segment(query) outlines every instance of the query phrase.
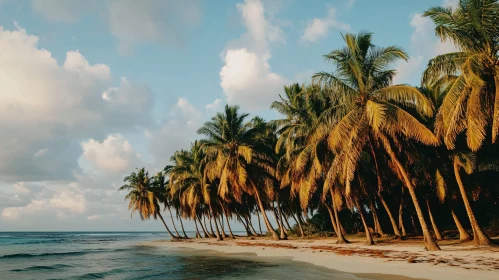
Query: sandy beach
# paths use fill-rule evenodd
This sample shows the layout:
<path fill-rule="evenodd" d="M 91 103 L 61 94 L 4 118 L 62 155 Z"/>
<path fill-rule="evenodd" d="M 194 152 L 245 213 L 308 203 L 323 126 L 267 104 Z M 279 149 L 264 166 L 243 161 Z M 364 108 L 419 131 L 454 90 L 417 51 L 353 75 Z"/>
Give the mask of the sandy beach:
<path fill-rule="evenodd" d="M 454 241 L 446 241 L 441 244 L 442 251 L 436 252 L 426 252 L 419 241 L 382 241 L 374 246 L 364 246 L 361 239 L 351 239 L 353 244 L 337 245 L 334 238 L 315 239 L 293 239 L 285 241 L 274 241 L 263 237 L 255 238 L 240 237 L 236 239 L 226 239 L 220 242 L 213 239 L 192 239 L 175 242 L 167 241 L 148 242 L 147 245 L 167 248 L 205 250 L 210 250 L 227 254 L 255 254 L 262 257 L 283 257 L 357 275 L 372 279 L 425 279 L 446 280 L 475 279 L 486 280 L 499 279 L 499 247 L 486 248 L 464 244 L 460 244 Z"/>

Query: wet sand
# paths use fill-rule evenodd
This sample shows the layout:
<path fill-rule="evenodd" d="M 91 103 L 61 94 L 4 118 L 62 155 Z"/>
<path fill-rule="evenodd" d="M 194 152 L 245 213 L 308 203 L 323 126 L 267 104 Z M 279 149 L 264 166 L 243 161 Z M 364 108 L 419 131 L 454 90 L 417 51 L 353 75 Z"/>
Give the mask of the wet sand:
<path fill-rule="evenodd" d="M 170 248 L 183 249 L 206 250 L 215 251 L 226 254 L 254 254 L 261 257 L 286 258 L 356 275 L 360 277 L 376 280 L 412 280 L 416 279 L 441 280 L 480 279 L 486 280 L 499 279 L 499 247 L 487 248 L 453 242 L 441 244 L 442 251 L 436 252 L 426 252 L 422 246 L 421 242 L 411 241 L 380 241 L 376 246 L 364 246 L 362 238 L 358 240 L 352 239 L 353 243 L 337 245 L 334 238 L 314 239 L 295 239 L 283 241 L 274 241 L 265 237 L 255 238 L 240 237 L 236 239 L 227 239 L 223 241 L 217 241 L 213 239 L 190 239 L 177 242 L 165 241 L 150 242 L 146 245 Z"/>

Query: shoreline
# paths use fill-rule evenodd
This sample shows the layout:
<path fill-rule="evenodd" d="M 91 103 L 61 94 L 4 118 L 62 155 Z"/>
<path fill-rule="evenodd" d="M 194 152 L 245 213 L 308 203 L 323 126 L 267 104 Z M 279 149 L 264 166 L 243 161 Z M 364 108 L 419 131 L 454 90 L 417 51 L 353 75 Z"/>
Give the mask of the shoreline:
<path fill-rule="evenodd" d="M 292 260 L 315 265 L 372 279 L 411 279 L 446 280 L 475 279 L 488 280 L 497 279 L 499 275 L 499 248 L 487 248 L 451 243 L 442 246 L 442 251 L 434 252 L 427 252 L 422 248 L 421 243 L 408 241 L 394 243 L 388 242 L 372 246 L 365 246 L 360 239 L 356 240 L 351 238 L 352 244 L 335 244 L 335 238 L 295 239 L 276 241 L 263 237 L 251 238 L 239 237 L 235 239 L 226 238 L 223 242 L 212 239 L 189 239 L 175 242 L 167 241 L 157 241 L 140 243 L 144 245 L 166 248 L 204 250 L 214 251 L 225 254 L 253 254 L 260 257 L 288 258 Z"/>

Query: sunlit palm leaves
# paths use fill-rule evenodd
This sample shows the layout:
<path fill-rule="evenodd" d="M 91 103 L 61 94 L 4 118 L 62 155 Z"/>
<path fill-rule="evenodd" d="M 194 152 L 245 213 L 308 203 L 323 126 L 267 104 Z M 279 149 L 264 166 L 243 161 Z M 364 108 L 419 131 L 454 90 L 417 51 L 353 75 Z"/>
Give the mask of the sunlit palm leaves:
<path fill-rule="evenodd" d="M 499 3 L 495 0 L 462 0 L 455 9 L 447 7 L 434 7 L 427 10 L 424 15 L 430 17 L 436 25 L 435 30 L 436 35 L 444 41 L 449 41 L 455 44 L 461 51 L 440 55 L 431 60 L 423 76 L 423 83 L 433 83 L 440 79 L 449 77 L 453 80 L 452 85 L 448 90 L 438 113 L 437 131 L 444 141 L 448 148 L 453 149 L 458 135 L 466 130 L 467 144 L 471 150 L 476 151 L 481 147 L 487 135 L 487 128 L 491 129 L 492 142 L 495 142 L 499 129 L 499 27 Z"/>

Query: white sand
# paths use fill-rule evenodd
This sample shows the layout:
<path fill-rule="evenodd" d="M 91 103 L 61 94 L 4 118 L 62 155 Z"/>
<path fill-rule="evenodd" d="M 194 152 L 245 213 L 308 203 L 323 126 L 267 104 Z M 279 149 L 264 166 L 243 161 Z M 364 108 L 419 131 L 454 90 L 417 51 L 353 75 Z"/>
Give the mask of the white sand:
<path fill-rule="evenodd" d="M 499 250 L 495 248 L 484 248 L 468 245 L 449 245 L 441 246 L 442 251 L 436 252 L 426 252 L 420 243 L 403 242 L 366 246 L 361 245 L 360 241 L 353 244 L 341 245 L 336 245 L 334 239 L 298 239 L 286 241 L 274 241 L 264 238 L 252 240 L 242 237 L 235 240 L 227 239 L 223 241 L 217 241 L 213 239 L 192 239 L 180 242 L 160 241 L 147 243 L 147 245 L 178 249 L 187 248 L 201 250 L 213 250 L 224 253 L 232 253 L 243 254 L 251 253 L 264 257 L 288 257 L 296 261 L 300 261 L 340 271 L 357 274 L 384 274 L 397 275 L 421 279 L 455 280 L 466 279 L 499 280 Z M 388 276 L 378 277 L 378 279 L 388 279 Z M 389 279 L 399 279 L 395 277 Z"/>

